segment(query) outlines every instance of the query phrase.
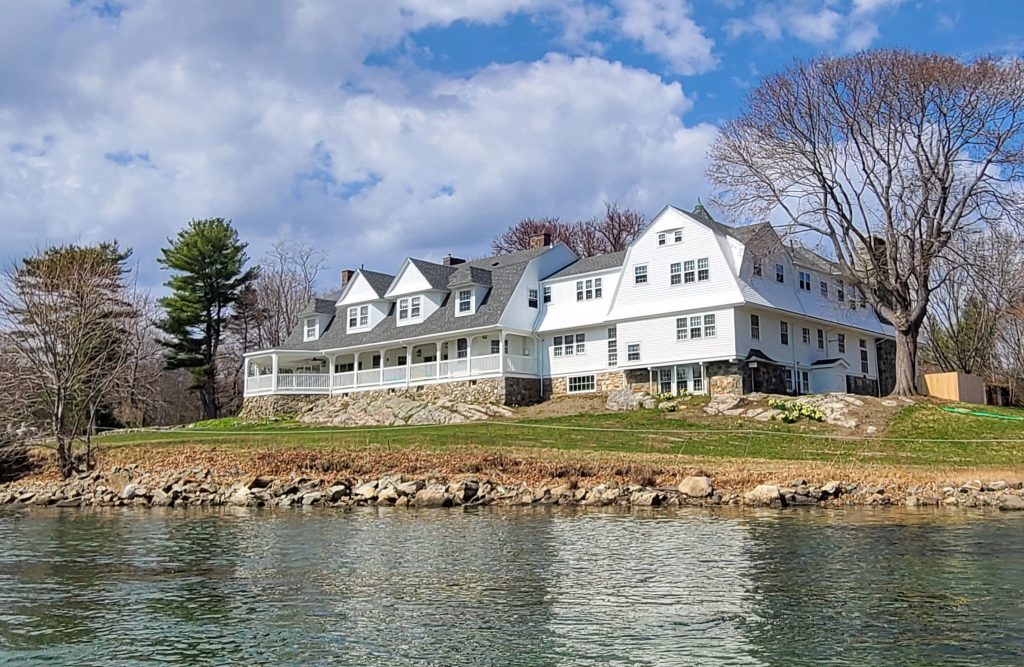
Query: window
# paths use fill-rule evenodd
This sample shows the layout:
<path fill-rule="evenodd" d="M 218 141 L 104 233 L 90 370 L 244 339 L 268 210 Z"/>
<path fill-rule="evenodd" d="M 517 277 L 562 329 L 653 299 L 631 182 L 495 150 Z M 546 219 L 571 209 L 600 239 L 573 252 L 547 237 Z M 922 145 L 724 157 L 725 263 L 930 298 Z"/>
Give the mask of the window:
<path fill-rule="evenodd" d="M 410 299 L 410 318 L 419 318 L 421 314 L 421 297 L 417 296 Z"/>
<path fill-rule="evenodd" d="M 845 339 L 845 334 L 839 333 L 838 335 L 837 333 L 838 351 L 841 354 L 845 354 L 846 350 Z"/>
<path fill-rule="evenodd" d="M 840 280 L 837 284 L 837 297 L 838 301 L 843 302 L 845 299 L 845 289 L 844 282 Z"/>
<path fill-rule="evenodd" d="M 808 346 L 811 342 L 811 332 L 809 328 L 803 326 L 802 331 L 802 343 Z"/>
<path fill-rule="evenodd" d="M 403 320 L 408 319 L 408 299 L 403 298 L 399 300 L 398 317 L 399 321 Z"/>
<path fill-rule="evenodd" d="M 589 279 L 577 281 L 576 286 L 576 297 L 577 301 L 591 300 L 602 297 L 602 278 Z"/>
<path fill-rule="evenodd" d="M 800 371 L 800 394 L 809 394 L 809 371 Z"/>
<path fill-rule="evenodd" d="M 824 331 L 821 329 L 817 329 L 817 347 L 820 351 L 825 349 L 825 342 Z"/>
<path fill-rule="evenodd" d="M 799 289 L 806 291 L 811 291 L 811 275 L 808 273 L 800 270 L 799 275 Z"/>
<path fill-rule="evenodd" d="M 688 366 L 683 365 L 681 366 L 676 366 L 676 380 L 677 392 L 683 393 L 688 391 Z"/>
<path fill-rule="evenodd" d="M 862 374 L 869 374 L 869 358 L 867 345 L 867 341 L 864 339 L 859 339 L 860 357 L 860 365 Z"/>
<path fill-rule="evenodd" d="M 760 329 L 759 316 L 755 314 L 750 314 L 750 333 L 752 340 L 760 340 Z"/>
<path fill-rule="evenodd" d="M 688 284 L 695 282 L 695 263 L 692 259 L 684 262 L 684 282 Z"/>
<path fill-rule="evenodd" d="M 709 262 L 708 258 L 701 258 L 697 260 L 697 277 L 698 281 L 704 281 L 709 280 Z"/>
<path fill-rule="evenodd" d="M 617 331 L 616 327 L 611 327 L 607 329 L 608 345 L 608 366 L 617 366 Z"/>
<path fill-rule="evenodd" d="M 603 295 L 602 282 L 602 278 L 594 278 L 594 299 L 600 299 Z"/>
<path fill-rule="evenodd" d="M 681 229 L 679 230 L 675 230 L 674 233 L 674 243 L 681 243 L 682 241 L 682 231 Z"/>
<path fill-rule="evenodd" d="M 551 302 L 551 287 L 546 285 L 543 289 L 543 303 L 547 304 Z"/>
<path fill-rule="evenodd" d="M 789 329 L 788 322 L 782 321 L 780 323 L 780 343 L 783 345 L 789 345 Z"/>
<path fill-rule="evenodd" d="M 468 340 L 465 338 L 461 338 L 456 341 L 456 358 L 461 359 L 467 358 L 468 354 Z"/>
<path fill-rule="evenodd" d="M 681 263 L 672 263 L 670 266 L 670 285 L 677 285 L 681 283 Z"/>
<path fill-rule="evenodd" d="M 576 354 L 580 355 L 585 354 L 585 334 L 581 333 L 575 335 L 576 345 Z"/>
<path fill-rule="evenodd" d="M 647 284 L 647 265 L 640 265 L 635 267 L 634 268 L 634 276 L 635 284 Z"/>
<path fill-rule="evenodd" d="M 580 355 L 585 354 L 585 334 L 581 333 L 579 334 L 567 334 L 563 336 L 555 336 L 553 339 L 553 356 L 573 356 L 575 353 Z"/>
<path fill-rule="evenodd" d="M 348 326 L 351 328 L 355 328 L 368 326 L 369 322 L 369 305 L 364 305 L 362 306 L 353 306 L 348 309 Z"/>
<path fill-rule="evenodd" d="M 576 393 L 591 392 L 595 390 L 595 375 L 587 375 L 585 376 L 574 376 L 568 378 L 567 387 L 568 393 Z"/>
<path fill-rule="evenodd" d="M 784 272 L 784 266 L 781 264 L 775 264 L 776 278 L 777 283 L 784 283 L 785 279 Z"/>
<path fill-rule="evenodd" d="M 829 293 L 827 281 L 822 280 L 819 284 L 820 292 L 824 298 L 828 298 Z"/>
<path fill-rule="evenodd" d="M 693 366 L 692 377 L 692 391 L 695 393 L 699 393 L 703 392 L 703 382 L 702 367 L 698 365 L 699 366 Z"/>
<path fill-rule="evenodd" d="M 538 308 L 539 301 L 538 298 L 538 289 L 528 289 L 528 307 L 533 308 Z"/>
<path fill-rule="evenodd" d="M 500 340 L 495 339 L 490 341 L 490 354 L 499 354 L 501 351 L 501 345 Z"/>
<path fill-rule="evenodd" d="M 352 372 L 354 369 L 354 362 L 347 362 L 345 363 L 335 363 L 334 373 L 343 373 Z"/>
<path fill-rule="evenodd" d="M 681 317 L 676 319 L 677 340 L 687 340 L 689 336 L 688 335 L 688 319 L 685 317 Z"/>
<path fill-rule="evenodd" d="M 627 345 L 627 361 L 640 361 L 640 343 L 632 343 Z"/>
<path fill-rule="evenodd" d="M 752 272 L 753 276 L 762 277 L 762 263 L 760 259 L 754 259 L 752 267 Z"/>
<path fill-rule="evenodd" d="M 457 297 L 458 303 L 457 311 L 461 314 L 467 314 L 472 312 L 472 290 L 460 290 Z"/>
<path fill-rule="evenodd" d="M 304 341 L 316 340 L 319 336 L 319 319 L 315 317 L 305 319 L 304 334 Z"/>
<path fill-rule="evenodd" d="M 691 339 L 699 339 L 702 335 L 702 319 L 699 315 L 690 317 L 690 329 L 689 334 Z"/>
<path fill-rule="evenodd" d="M 713 314 L 704 315 L 704 337 L 708 338 L 716 336 L 716 316 Z"/>
<path fill-rule="evenodd" d="M 789 368 L 784 368 L 783 370 L 785 379 L 785 383 L 787 392 L 792 393 L 794 392 L 794 378 L 793 369 Z"/>
<path fill-rule="evenodd" d="M 421 297 L 417 296 L 415 297 L 399 299 L 398 306 L 398 320 L 403 321 L 409 319 L 419 319 L 421 312 Z"/>
<path fill-rule="evenodd" d="M 553 356 L 558 357 L 562 356 L 562 350 L 563 336 L 555 336 L 552 342 L 552 346 Z"/>
<path fill-rule="evenodd" d="M 657 237 L 658 241 L 658 245 L 661 246 L 666 245 L 666 241 L 667 237 L 665 233 L 659 233 Z"/>
<path fill-rule="evenodd" d="M 659 385 L 659 392 L 664 393 L 672 393 L 672 370 L 669 368 L 663 368 L 658 371 Z"/>

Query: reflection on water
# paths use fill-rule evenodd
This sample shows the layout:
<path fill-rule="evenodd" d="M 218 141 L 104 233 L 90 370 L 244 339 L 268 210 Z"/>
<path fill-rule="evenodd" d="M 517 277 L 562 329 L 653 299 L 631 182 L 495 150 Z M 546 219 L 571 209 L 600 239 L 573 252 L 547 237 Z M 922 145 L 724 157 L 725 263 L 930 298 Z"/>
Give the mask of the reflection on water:
<path fill-rule="evenodd" d="M 890 511 L 808 512 L 707 512 L 427 511 L 369 509 L 347 513 L 297 512 L 62 511 L 0 514 L 0 664 L 316 664 L 555 665 L 1024 664 L 1024 517 L 1012 515 Z"/>

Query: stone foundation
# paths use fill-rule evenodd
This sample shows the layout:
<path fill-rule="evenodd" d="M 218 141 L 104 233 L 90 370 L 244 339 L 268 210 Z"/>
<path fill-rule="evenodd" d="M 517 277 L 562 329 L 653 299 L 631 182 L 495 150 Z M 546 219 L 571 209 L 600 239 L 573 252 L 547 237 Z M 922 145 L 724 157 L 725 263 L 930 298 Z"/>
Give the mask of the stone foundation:
<path fill-rule="evenodd" d="M 846 375 L 846 393 L 872 396 L 878 395 L 878 380 L 867 378 L 860 376 Z"/>
<path fill-rule="evenodd" d="M 242 407 L 238 417 L 246 421 L 261 421 L 273 418 L 292 418 L 296 417 L 326 397 L 322 395 L 263 395 L 244 398 Z"/>
<path fill-rule="evenodd" d="M 595 392 L 599 394 L 610 394 L 624 387 L 626 382 L 623 371 L 610 371 L 602 373 L 593 373 L 595 376 Z M 545 396 L 563 396 L 568 395 L 568 376 L 563 376 L 559 377 L 555 377 L 545 380 L 546 392 Z M 592 373 L 580 373 L 580 375 L 588 375 Z"/>
<path fill-rule="evenodd" d="M 708 379 L 708 391 L 711 396 L 727 394 L 728 395 L 743 395 L 743 376 L 739 365 L 731 362 L 712 362 L 705 365 L 705 373 Z"/>
<path fill-rule="evenodd" d="M 754 368 L 744 363 L 743 376 L 743 390 L 745 394 L 756 391 L 764 393 L 785 394 L 792 393 L 787 386 L 783 366 L 759 360 Z"/>
<path fill-rule="evenodd" d="M 896 367 L 896 348 L 895 341 L 889 340 L 878 340 L 876 344 L 878 377 L 878 389 L 881 395 L 887 395 L 891 393 L 895 385 L 896 379 L 895 369 Z"/>
<path fill-rule="evenodd" d="M 634 391 L 649 391 L 651 387 L 651 372 L 647 369 L 631 369 L 624 372 L 624 380 L 627 387 Z"/>

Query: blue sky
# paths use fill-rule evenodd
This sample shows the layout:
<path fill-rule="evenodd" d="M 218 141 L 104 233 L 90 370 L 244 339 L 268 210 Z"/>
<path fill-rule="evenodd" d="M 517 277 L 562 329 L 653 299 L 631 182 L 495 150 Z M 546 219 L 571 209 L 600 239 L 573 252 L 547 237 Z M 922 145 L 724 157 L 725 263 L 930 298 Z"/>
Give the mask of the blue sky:
<path fill-rule="evenodd" d="M 135 249 L 145 284 L 162 281 L 154 260 L 161 244 L 191 217 L 232 217 L 256 257 L 281 237 L 316 243 L 328 252 L 331 274 L 322 282 L 329 288 L 338 269 L 362 265 L 384 271 L 397 269 L 400 256 L 482 255 L 493 235 L 522 216 L 590 217 L 609 199 L 653 215 L 667 202 L 687 206 L 710 192 L 704 180 L 705 154 L 719 123 L 737 113 L 750 86 L 796 59 L 889 46 L 938 51 L 966 58 L 989 54 L 1005 57 L 1024 54 L 1024 3 L 890 0 L 433 0 L 264 0 L 256 5 L 244 0 L 7 0 L 0 35 L 0 240 L 9 260 L 41 243 L 117 239 Z"/>

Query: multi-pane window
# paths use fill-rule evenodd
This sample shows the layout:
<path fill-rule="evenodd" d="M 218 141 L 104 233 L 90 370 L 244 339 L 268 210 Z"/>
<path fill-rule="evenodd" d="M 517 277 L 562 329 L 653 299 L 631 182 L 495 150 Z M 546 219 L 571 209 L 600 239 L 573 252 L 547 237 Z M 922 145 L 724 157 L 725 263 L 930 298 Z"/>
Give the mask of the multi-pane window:
<path fill-rule="evenodd" d="M 829 292 L 828 285 L 827 281 L 822 280 L 819 283 L 820 292 L 823 297 L 828 298 Z"/>
<path fill-rule="evenodd" d="M 705 281 L 709 279 L 709 258 L 701 258 L 697 260 L 697 277 L 698 281 Z"/>
<path fill-rule="evenodd" d="M 697 365 L 693 366 L 692 379 L 692 391 L 695 393 L 699 393 L 703 391 L 703 378 L 701 366 Z"/>
<path fill-rule="evenodd" d="M 820 351 L 825 349 L 825 340 L 824 331 L 821 329 L 817 329 L 817 347 Z"/>
<path fill-rule="evenodd" d="M 695 262 L 692 260 L 688 260 L 684 262 L 684 282 L 688 284 L 695 282 Z"/>
<path fill-rule="evenodd" d="M 784 270 L 784 266 L 781 264 L 775 264 L 776 278 L 777 283 L 784 283 L 785 279 Z"/>
<path fill-rule="evenodd" d="M 859 339 L 861 373 L 865 374 L 869 374 L 869 358 L 867 345 L 867 341 L 864 339 Z"/>
<path fill-rule="evenodd" d="M 809 371 L 800 371 L 800 394 L 809 394 Z"/>
<path fill-rule="evenodd" d="M 803 326 L 802 331 L 802 344 L 809 345 L 811 341 L 811 332 L 809 328 Z"/>
<path fill-rule="evenodd" d="M 784 368 L 783 370 L 785 379 L 785 383 L 787 392 L 792 393 L 794 392 L 794 378 L 793 369 L 789 368 Z"/>
<path fill-rule="evenodd" d="M 799 274 L 799 289 L 806 291 L 811 291 L 811 276 L 808 272 L 800 271 Z"/>
<path fill-rule="evenodd" d="M 680 262 L 670 264 L 670 285 L 677 285 L 681 283 L 681 271 L 682 271 Z"/>
<path fill-rule="evenodd" d="M 581 333 L 575 335 L 576 347 L 576 354 L 580 355 L 585 353 L 585 334 Z"/>
<path fill-rule="evenodd" d="M 368 326 L 369 322 L 369 305 L 364 305 L 362 306 L 353 306 L 348 309 L 348 324 L 350 328 L 354 328 Z"/>
<path fill-rule="evenodd" d="M 414 319 L 420 317 L 421 313 L 421 297 L 415 296 L 410 299 L 410 318 Z"/>
<path fill-rule="evenodd" d="M 551 302 L 552 294 L 551 290 L 552 290 L 551 286 L 544 286 L 543 289 L 543 303 L 547 304 Z"/>
<path fill-rule="evenodd" d="M 681 243 L 682 241 L 682 230 L 680 229 L 674 231 L 674 243 Z"/>
<path fill-rule="evenodd" d="M 569 393 L 577 393 L 590 392 L 595 390 L 595 375 L 586 375 L 584 376 L 573 376 L 568 378 L 567 389 Z"/>
<path fill-rule="evenodd" d="M 611 327 L 607 329 L 608 347 L 608 366 L 617 366 L 617 331 L 616 327 Z"/>
<path fill-rule="evenodd" d="M 716 333 L 716 316 L 713 314 L 706 314 L 704 317 L 704 337 L 708 338 L 711 337 L 715 337 Z"/>
<path fill-rule="evenodd" d="M 760 340 L 760 325 L 759 316 L 755 314 L 750 314 L 750 335 L 753 340 Z"/>
<path fill-rule="evenodd" d="M 702 319 L 699 315 L 689 317 L 690 325 L 690 329 L 689 331 L 691 339 L 698 339 L 702 337 Z"/>
<path fill-rule="evenodd" d="M 528 307 L 533 308 L 538 308 L 539 302 L 538 296 L 539 297 L 537 289 L 528 289 Z"/>
<path fill-rule="evenodd" d="M 472 290 L 460 290 L 458 293 L 458 313 L 469 313 L 472 309 Z"/>
<path fill-rule="evenodd" d="M 456 341 L 456 357 L 459 359 L 463 359 L 468 357 L 468 340 L 465 338 L 461 338 Z"/>
<path fill-rule="evenodd" d="M 676 380 L 677 392 L 683 393 L 688 391 L 688 379 L 689 373 L 688 371 L 689 367 L 685 365 L 676 366 Z"/>
<path fill-rule="evenodd" d="M 647 267 L 646 265 L 639 265 L 634 267 L 634 278 L 635 284 L 646 284 L 648 276 Z"/>
<path fill-rule="evenodd" d="M 666 245 L 667 237 L 668 236 L 664 233 L 659 233 L 657 237 L 659 247 L 660 246 Z"/>
<path fill-rule="evenodd" d="M 580 280 L 576 282 L 576 297 L 577 301 L 591 300 L 601 298 L 603 293 L 602 286 L 602 278 L 595 278 L 593 279 Z"/>
<path fill-rule="evenodd" d="M 789 345 L 789 327 L 788 322 L 782 321 L 780 324 L 780 343 L 783 345 Z"/>
<path fill-rule="evenodd" d="M 552 343 L 552 350 L 553 356 L 558 357 L 562 356 L 563 336 L 554 336 Z"/>
<path fill-rule="evenodd" d="M 398 306 L 398 318 L 400 321 L 419 318 L 421 314 L 421 297 L 417 296 L 413 297 L 399 299 Z"/>
<path fill-rule="evenodd" d="M 752 270 L 752 274 L 758 277 L 762 276 L 762 263 L 760 259 L 753 260 Z"/>
<path fill-rule="evenodd" d="M 688 321 L 687 317 L 680 317 L 676 319 L 677 340 L 684 340 L 688 339 Z"/>
<path fill-rule="evenodd" d="M 632 343 L 627 345 L 627 361 L 640 361 L 640 343 Z"/>
<path fill-rule="evenodd" d="M 707 338 L 716 336 L 716 316 L 713 314 L 706 314 L 687 317 L 680 317 L 676 319 L 676 324 L 677 340 L 699 339 L 703 337 Z"/>
<path fill-rule="evenodd" d="M 839 333 L 838 335 L 837 333 L 838 351 L 841 354 L 845 354 L 846 350 L 845 334 Z"/>
<path fill-rule="evenodd" d="M 844 283 L 841 279 L 837 284 L 837 297 L 838 301 L 843 302 L 845 299 L 845 287 Z"/>
<path fill-rule="evenodd" d="M 575 354 L 585 354 L 585 334 L 580 333 L 578 334 L 567 334 L 563 336 L 555 336 L 553 339 L 553 356 L 571 356 Z"/>
<path fill-rule="evenodd" d="M 304 340 L 313 340 L 319 337 L 319 322 L 318 318 L 307 318 L 305 321 Z"/>
<path fill-rule="evenodd" d="M 495 339 L 490 341 L 490 352 L 493 356 L 493 354 L 499 354 L 501 351 L 501 343 L 499 339 Z"/>

